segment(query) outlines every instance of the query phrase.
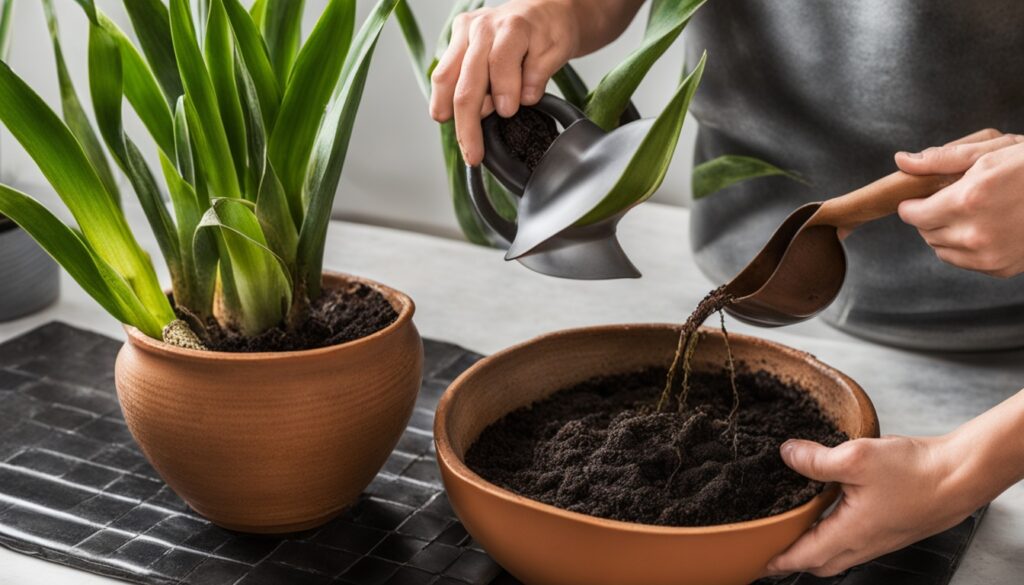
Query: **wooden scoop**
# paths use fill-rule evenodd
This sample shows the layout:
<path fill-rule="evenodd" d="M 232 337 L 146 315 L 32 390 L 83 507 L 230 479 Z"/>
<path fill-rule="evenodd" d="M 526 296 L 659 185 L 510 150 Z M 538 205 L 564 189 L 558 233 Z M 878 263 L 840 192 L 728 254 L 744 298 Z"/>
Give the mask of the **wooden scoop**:
<path fill-rule="evenodd" d="M 738 319 L 755 325 L 770 327 L 792 324 L 808 319 L 826 308 L 840 292 L 846 273 L 846 257 L 837 233 L 839 229 L 849 231 L 864 223 L 894 214 L 903 200 L 927 197 L 958 180 L 963 175 L 941 175 L 915 176 L 898 171 L 855 191 L 826 201 L 806 204 L 790 214 L 759 253 L 725 288 L 735 300 L 725 309 Z"/>

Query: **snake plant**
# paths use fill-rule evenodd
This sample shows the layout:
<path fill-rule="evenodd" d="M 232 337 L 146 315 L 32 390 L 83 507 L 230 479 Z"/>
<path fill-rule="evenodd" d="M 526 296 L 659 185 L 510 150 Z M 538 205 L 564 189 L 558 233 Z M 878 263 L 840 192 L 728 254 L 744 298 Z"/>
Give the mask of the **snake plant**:
<path fill-rule="evenodd" d="M 138 45 L 90 0 L 76 0 L 89 20 L 89 87 L 98 138 L 73 88 L 63 57 L 51 0 L 44 0 L 55 50 L 63 116 L 59 116 L 6 63 L 0 64 L 0 120 L 31 156 L 78 224 L 67 226 L 35 198 L 0 184 L 0 210 L 33 236 L 103 308 L 118 319 L 157 339 L 177 316 L 151 262 L 127 222 L 108 156 L 125 175 L 139 200 L 169 270 L 174 304 L 195 323 L 211 318 L 250 336 L 276 326 L 299 326 L 311 302 L 321 293 L 322 259 L 330 213 L 371 60 L 381 28 L 400 0 L 380 0 L 356 32 L 356 0 L 329 0 L 305 41 L 301 39 L 302 0 L 258 0 L 248 9 L 238 0 L 145 0 L 123 0 Z M 125 100 L 141 119 L 158 154 L 160 182 L 123 124 L 122 107 Z"/>
<path fill-rule="evenodd" d="M 606 130 L 616 129 L 630 104 L 631 97 L 653 65 L 677 39 L 691 18 L 706 0 L 652 0 L 646 28 L 640 46 L 613 68 L 591 89 L 569 64 L 564 67 L 552 78 L 564 98 L 585 112 L 590 119 Z M 663 182 L 674 153 L 690 101 L 699 84 L 705 65 L 703 56 L 693 70 L 684 76 L 655 122 L 650 132 L 615 185 L 591 211 L 577 220 L 577 225 L 587 225 L 615 215 L 650 198 Z M 459 14 L 482 7 L 484 0 L 456 0 L 441 33 L 433 57 L 428 57 L 423 34 L 405 0 L 396 8 L 396 17 L 401 27 L 421 90 L 429 101 L 430 93 L 430 75 L 450 41 L 452 23 Z M 441 124 L 441 139 L 453 203 L 460 226 L 470 241 L 485 245 L 492 242 L 472 204 L 464 171 L 464 163 L 455 136 L 454 121 Z M 694 198 L 700 198 L 736 182 L 757 177 L 780 174 L 794 176 L 763 161 L 747 157 L 724 156 L 697 166 L 693 172 Z M 488 194 L 497 211 L 507 219 L 514 219 L 516 209 L 514 197 L 488 175 Z"/>

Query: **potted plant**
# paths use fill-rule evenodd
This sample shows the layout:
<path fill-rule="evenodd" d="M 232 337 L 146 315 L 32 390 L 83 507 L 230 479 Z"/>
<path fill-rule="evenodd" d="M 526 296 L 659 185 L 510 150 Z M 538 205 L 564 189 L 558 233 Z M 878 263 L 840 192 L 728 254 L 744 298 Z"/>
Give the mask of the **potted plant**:
<path fill-rule="evenodd" d="M 0 120 L 27 150 L 76 220 L 77 228 L 68 227 L 32 197 L 0 184 L 0 210 L 36 239 L 105 310 L 126 325 L 127 339 L 115 363 L 117 391 L 129 429 L 156 470 L 193 509 L 226 528 L 275 534 L 325 523 L 354 500 L 373 477 L 397 441 L 412 411 L 420 380 L 423 346 L 412 320 L 414 305 L 407 295 L 366 279 L 323 271 L 322 261 L 330 213 L 371 58 L 381 29 L 399 0 L 379 0 L 357 32 L 354 0 L 329 0 L 307 39 L 301 40 L 302 3 L 289 0 L 258 0 L 249 11 L 237 0 L 211 0 L 192 6 L 188 0 L 124 0 L 140 48 L 89 0 L 78 0 L 89 19 L 89 88 L 101 143 L 133 187 L 170 272 L 170 292 L 163 290 L 148 254 L 140 246 L 102 169 L 104 158 L 65 75 L 59 50 L 57 66 L 62 79 L 63 122 L 6 64 L 0 64 Z M 154 142 L 170 207 L 166 206 L 160 184 L 122 122 L 122 102 L 127 99 Z"/>
<path fill-rule="evenodd" d="M 632 324 L 591 327 L 550 333 L 483 358 L 453 382 L 439 403 L 434 430 L 438 460 L 448 497 L 468 532 L 507 570 L 523 582 L 556 585 L 617 585 L 628 582 L 649 585 L 745 585 L 758 579 L 769 560 L 787 548 L 835 501 L 839 489 L 806 479 L 787 468 L 778 455 L 779 443 L 790 438 L 814 439 L 830 445 L 847 438 L 878 437 L 878 419 L 870 400 L 853 380 L 807 354 L 766 340 L 705 329 L 693 358 L 689 389 L 677 378 L 671 401 L 660 408 L 660 397 L 680 330 L 677 326 Z M 740 398 L 738 443 L 728 422 L 736 412 L 726 363 L 734 356 L 739 364 L 735 382 Z"/>
<path fill-rule="evenodd" d="M 12 221 L 0 214 L 0 301 L 0 322 L 11 320 L 36 312 L 52 304 L 59 295 L 60 274 L 58 265 L 23 231 Z M 7 60 L 14 0 L 1 0 L 0 8 L 0 58 Z"/>
<path fill-rule="evenodd" d="M 639 118 L 639 114 L 631 102 L 632 96 L 652 66 L 675 42 L 691 18 L 706 0 L 652 0 L 647 24 L 641 45 L 605 75 L 596 86 L 591 89 L 570 64 L 565 65 L 552 79 L 562 96 L 607 131 Z M 634 155 L 615 186 L 577 225 L 588 225 L 618 214 L 650 198 L 660 186 L 671 163 L 691 98 L 697 89 L 705 63 L 703 58 L 682 80 L 657 119 L 644 143 Z M 454 120 L 441 124 L 441 141 L 452 200 L 459 225 L 469 240 L 483 246 L 497 243 L 478 214 L 472 202 L 461 152 L 456 139 Z M 421 91 L 429 101 L 431 91 L 430 76 L 450 41 L 452 23 L 459 14 L 481 8 L 485 0 L 455 0 L 450 15 L 440 33 L 433 56 L 428 56 L 423 34 L 407 2 L 400 3 L 396 10 L 396 19 L 400 24 Z M 799 180 L 798 176 L 756 158 L 734 155 L 726 155 L 695 166 L 692 175 L 693 198 L 700 199 L 739 181 L 781 174 Z M 485 170 L 487 191 L 494 208 L 504 219 L 515 220 L 517 206 L 516 198 Z M 543 152 L 553 137 L 538 137 Z"/>

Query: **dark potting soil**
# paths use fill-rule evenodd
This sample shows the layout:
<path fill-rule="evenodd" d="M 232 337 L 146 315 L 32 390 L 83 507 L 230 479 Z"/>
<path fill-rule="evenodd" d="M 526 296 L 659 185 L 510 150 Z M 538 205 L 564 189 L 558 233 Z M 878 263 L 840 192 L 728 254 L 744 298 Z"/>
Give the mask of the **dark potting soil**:
<path fill-rule="evenodd" d="M 531 173 L 536 167 L 545 153 L 559 133 L 555 121 L 550 117 L 531 107 L 525 106 L 520 108 L 516 114 L 509 118 L 498 117 L 498 127 L 500 135 L 512 156 L 524 163 Z"/>
<path fill-rule="evenodd" d="M 780 458 L 779 447 L 787 438 L 805 438 L 833 446 L 847 439 L 807 394 L 764 371 L 749 371 L 740 364 L 736 382 L 740 398 L 735 457 L 728 420 L 733 405 L 729 372 L 691 372 L 688 406 L 680 413 L 678 399 L 659 413 L 654 406 L 663 389 L 667 371 L 663 368 L 591 379 L 508 415 L 486 429 L 465 455 L 468 466 L 488 481 L 522 495 L 565 509 L 609 519 L 666 526 L 705 526 L 749 520 L 777 514 L 807 502 L 824 487 L 791 471 Z"/>
<path fill-rule="evenodd" d="M 320 297 L 312 302 L 307 320 L 292 331 L 281 325 L 254 337 L 245 336 L 236 331 L 222 327 L 217 322 L 212 320 L 206 324 L 206 331 L 198 334 L 206 347 L 214 351 L 239 352 L 267 352 L 304 350 L 335 345 L 365 337 L 385 328 L 397 319 L 398 314 L 384 296 L 369 286 L 359 283 L 353 283 L 345 288 L 325 289 Z"/>

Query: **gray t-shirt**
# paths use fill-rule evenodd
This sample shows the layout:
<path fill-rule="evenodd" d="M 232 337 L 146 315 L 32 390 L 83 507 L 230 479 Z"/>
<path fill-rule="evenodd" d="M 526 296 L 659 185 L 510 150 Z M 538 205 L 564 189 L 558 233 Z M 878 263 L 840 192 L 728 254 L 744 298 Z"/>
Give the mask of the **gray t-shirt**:
<path fill-rule="evenodd" d="M 896 170 L 892 155 L 899 150 L 914 151 L 951 140 L 989 126 L 1008 132 L 1024 132 L 1024 0 L 899 0 L 709 0 L 686 30 L 687 61 L 694 64 L 706 48 L 709 63 L 691 109 L 700 123 L 696 162 L 726 154 L 753 155 L 801 174 L 813 184 L 809 188 L 779 177 L 742 183 L 693 204 L 691 242 L 701 268 L 716 282 L 727 281 L 752 258 L 785 216 L 801 204 L 845 193 Z M 893 216 L 861 227 L 845 242 L 849 264 L 844 290 L 824 318 L 851 333 L 894 344 L 917 348 L 973 350 L 1024 346 L 1024 277 L 1001 280 L 942 264 L 914 229 Z"/>

